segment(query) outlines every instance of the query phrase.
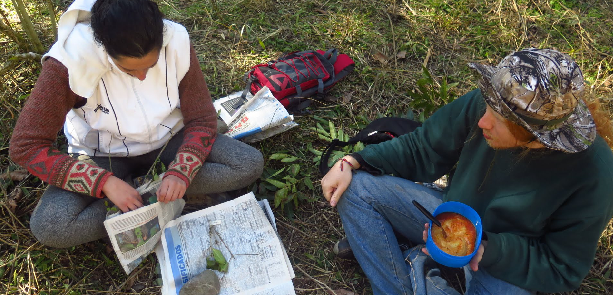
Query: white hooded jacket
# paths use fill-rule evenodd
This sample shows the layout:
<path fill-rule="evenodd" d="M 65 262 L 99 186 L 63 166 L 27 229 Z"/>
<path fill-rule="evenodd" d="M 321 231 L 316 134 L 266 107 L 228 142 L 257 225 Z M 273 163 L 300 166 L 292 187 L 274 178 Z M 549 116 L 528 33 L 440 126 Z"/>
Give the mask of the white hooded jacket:
<path fill-rule="evenodd" d="M 123 72 L 115 65 L 102 46 L 94 41 L 92 29 L 89 25 L 90 12 L 95 0 L 76 0 L 60 18 L 58 29 L 58 40 L 43 58 L 53 57 L 62 63 L 68 70 L 70 89 L 78 95 L 87 99 L 86 104 L 78 109 L 73 109 L 67 114 L 64 129 L 69 145 L 68 152 L 96 156 L 138 156 L 162 147 L 170 138 L 184 126 L 180 106 L 178 86 L 190 67 L 190 43 L 188 33 L 184 27 L 168 20 L 164 20 L 164 39 L 157 64 L 148 70 L 146 79 L 142 81 Z"/>

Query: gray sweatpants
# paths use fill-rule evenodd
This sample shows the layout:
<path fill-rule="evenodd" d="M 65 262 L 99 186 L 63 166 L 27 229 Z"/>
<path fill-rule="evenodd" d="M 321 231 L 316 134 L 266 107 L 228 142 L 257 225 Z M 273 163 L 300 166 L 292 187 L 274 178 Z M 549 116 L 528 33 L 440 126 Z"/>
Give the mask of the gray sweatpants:
<path fill-rule="evenodd" d="M 105 201 L 111 202 L 107 199 L 100 199 L 85 195 L 68 191 L 55 186 L 49 186 L 41 198 L 30 219 L 30 227 L 35 237 L 44 245 L 60 248 L 66 248 L 102 238 L 107 235 L 103 225 L 106 215 L 106 208 Z M 214 193 L 234 190 L 246 187 L 260 177 L 264 163 L 262 155 L 258 150 L 244 143 L 224 135 L 218 135 L 210 153 L 202 167 L 186 191 L 186 195 Z M 161 150 L 156 150 L 144 155 L 133 157 L 90 157 L 97 165 L 113 172 L 115 176 L 130 183 L 132 178 L 145 175 Z M 183 138 L 183 133 L 179 132 L 170 141 L 159 158 L 167 167 L 174 158 Z"/>

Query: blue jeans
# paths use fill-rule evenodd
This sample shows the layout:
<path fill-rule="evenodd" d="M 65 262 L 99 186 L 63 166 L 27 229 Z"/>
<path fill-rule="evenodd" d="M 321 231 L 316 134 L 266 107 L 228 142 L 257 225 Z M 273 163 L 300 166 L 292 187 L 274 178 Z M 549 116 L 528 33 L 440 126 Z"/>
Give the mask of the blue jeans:
<path fill-rule="evenodd" d="M 443 201 L 441 193 L 405 179 L 391 176 L 373 176 L 367 173 L 359 171 L 354 176 L 350 185 L 341 198 L 337 206 L 349 243 L 357 260 L 371 283 L 374 294 L 460 294 L 442 278 L 436 262 L 421 251 L 422 245 L 417 246 L 402 253 L 400 248 L 394 230 L 416 244 L 424 244 L 422 234 L 427 218 L 410 202 L 415 199 L 431 212 Z M 521 295 L 534 293 L 493 277 L 481 268 L 475 273 L 466 265 L 464 269 L 466 280 L 466 294 L 506 294 Z"/>

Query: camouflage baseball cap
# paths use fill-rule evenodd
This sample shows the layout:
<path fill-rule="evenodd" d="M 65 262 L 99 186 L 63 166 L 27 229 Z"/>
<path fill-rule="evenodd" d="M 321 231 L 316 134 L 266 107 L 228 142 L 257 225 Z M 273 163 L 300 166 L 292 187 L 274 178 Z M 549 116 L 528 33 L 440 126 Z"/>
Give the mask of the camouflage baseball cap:
<path fill-rule="evenodd" d="M 483 64 L 471 63 L 470 67 L 476 69 L 482 76 L 479 86 L 487 104 L 493 109 L 509 120 L 525 128 L 535 136 L 539 142 L 551 149 L 572 153 L 583 151 L 592 144 L 596 136 L 596 125 L 586 105 L 582 99 L 584 88 L 584 81 L 580 68 L 570 56 L 552 49 L 539 49 L 531 48 L 515 52 L 507 56 L 495 67 Z"/>

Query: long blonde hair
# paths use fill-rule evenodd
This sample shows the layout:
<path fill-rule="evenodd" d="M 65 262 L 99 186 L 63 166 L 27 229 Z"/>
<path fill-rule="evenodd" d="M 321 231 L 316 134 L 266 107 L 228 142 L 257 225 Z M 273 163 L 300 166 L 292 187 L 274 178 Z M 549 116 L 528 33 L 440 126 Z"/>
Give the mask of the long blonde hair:
<path fill-rule="evenodd" d="M 592 95 L 589 95 L 587 100 L 585 101 L 589 109 L 596 124 L 598 134 L 606 141 L 609 147 L 613 148 L 613 126 L 611 122 L 611 118 L 609 112 L 604 109 L 599 99 Z"/>
<path fill-rule="evenodd" d="M 613 128 L 609 113 L 603 109 L 600 99 L 589 93 L 584 100 L 596 124 L 597 133 L 606 141 L 609 147 L 613 149 Z M 511 133 L 520 143 L 528 143 L 537 140 L 535 136 L 524 128 L 508 120 L 504 120 Z"/>

